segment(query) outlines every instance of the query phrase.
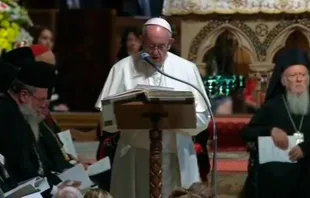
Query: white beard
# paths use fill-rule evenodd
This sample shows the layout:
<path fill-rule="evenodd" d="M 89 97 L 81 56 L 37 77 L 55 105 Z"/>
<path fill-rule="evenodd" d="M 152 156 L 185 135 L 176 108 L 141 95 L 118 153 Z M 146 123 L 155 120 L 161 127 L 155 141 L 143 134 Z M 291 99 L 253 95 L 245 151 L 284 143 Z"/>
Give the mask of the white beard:
<path fill-rule="evenodd" d="M 292 114 L 301 115 L 307 115 L 309 112 L 309 94 L 308 90 L 303 93 L 304 94 L 298 95 L 292 94 L 288 92 L 286 94 L 287 101 L 288 103 L 288 107 L 290 111 Z"/>
<path fill-rule="evenodd" d="M 25 119 L 30 126 L 33 133 L 36 141 L 40 140 L 39 139 L 40 132 L 39 129 L 39 124 L 42 120 L 43 119 L 39 117 L 34 110 L 27 105 L 20 105 L 19 108 Z"/>

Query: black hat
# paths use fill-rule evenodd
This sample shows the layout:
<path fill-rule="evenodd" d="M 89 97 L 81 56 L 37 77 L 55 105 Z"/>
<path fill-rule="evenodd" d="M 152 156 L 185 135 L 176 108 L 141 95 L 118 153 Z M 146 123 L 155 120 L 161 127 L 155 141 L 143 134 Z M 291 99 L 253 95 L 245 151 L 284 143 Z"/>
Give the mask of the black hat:
<path fill-rule="evenodd" d="M 25 62 L 24 65 L 18 73 L 17 77 L 17 81 L 18 80 L 28 85 L 38 88 L 45 88 L 50 89 L 54 86 L 56 74 L 55 73 L 55 68 L 53 65 L 43 62 L 38 62 L 28 61 L 30 62 Z"/>
<path fill-rule="evenodd" d="M 278 95 L 281 94 L 285 93 L 285 88 L 282 84 L 281 81 L 281 77 L 284 71 L 288 68 L 294 65 L 304 65 L 309 71 L 310 63 L 309 57 L 307 53 L 307 52 L 304 51 L 300 49 L 289 49 L 280 53 L 276 58 L 275 65 L 269 84 L 267 89 L 265 101 L 266 101 L 273 98 Z"/>
<path fill-rule="evenodd" d="M 22 48 L 17 48 L 10 51 L 2 55 L 2 59 L 3 61 L 11 64 L 16 66 L 17 67 L 22 67 L 25 60 L 26 61 L 35 61 L 35 58 L 30 47 L 20 47 Z"/>
<path fill-rule="evenodd" d="M 4 93 L 5 92 L 6 92 L 11 85 L 12 81 L 16 78 L 17 74 L 17 73 L 23 66 L 25 61 L 35 61 L 31 48 L 27 47 L 20 47 L 22 48 L 17 48 L 8 52 L 4 53 L 1 58 L 0 65 L 0 92 Z"/>

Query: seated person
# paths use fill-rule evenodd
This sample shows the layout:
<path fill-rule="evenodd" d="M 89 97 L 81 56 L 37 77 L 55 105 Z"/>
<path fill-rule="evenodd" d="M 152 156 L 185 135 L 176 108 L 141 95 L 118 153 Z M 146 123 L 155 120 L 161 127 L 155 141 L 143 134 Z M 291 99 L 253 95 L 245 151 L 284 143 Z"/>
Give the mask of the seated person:
<path fill-rule="evenodd" d="M 278 56 L 272 76 L 267 90 L 265 103 L 254 115 L 248 125 L 243 132 L 243 139 L 247 142 L 253 142 L 256 146 L 251 149 L 248 176 L 243 193 L 245 197 L 258 198 L 305 198 L 310 196 L 308 190 L 310 183 L 310 163 L 309 165 L 310 142 L 309 87 L 309 71 L 310 61 L 306 52 L 295 49 L 291 49 L 284 52 Z M 293 162 L 297 163 L 271 162 L 263 164 L 259 164 L 258 158 L 257 139 L 261 136 L 271 136 L 275 145 L 279 148 L 284 150 L 288 150 L 289 159 Z M 298 142 L 294 145 L 289 147 L 288 136 L 298 136 Z"/>
<path fill-rule="evenodd" d="M 47 101 L 47 103 L 40 113 L 40 115 L 43 121 L 42 120 L 39 124 L 39 128 L 41 136 L 40 139 L 42 141 L 42 145 L 45 147 L 46 153 L 48 157 L 51 162 L 51 167 L 52 171 L 58 172 L 62 172 L 66 169 L 73 167 L 74 164 L 77 164 L 77 160 L 73 157 L 65 152 L 63 145 L 57 134 L 57 133 L 62 131 L 50 114 L 48 107 L 49 103 L 49 101 Z"/>
<path fill-rule="evenodd" d="M 67 112 L 69 109 L 67 105 L 65 104 L 65 100 L 64 98 L 65 94 L 63 90 L 63 87 L 59 73 L 57 69 L 55 70 L 56 80 L 55 85 L 56 86 L 51 89 L 50 105 L 49 107 L 51 111 Z M 40 61 L 48 63 L 52 65 L 56 66 L 56 59 L 54 53 L 47 47 L 41 44 L 31 45 L 30 47 L 32 51 L 34 57 L 36 61 Z"/>
<path fill-rule="evenodd" d="M 39 130 L 39 124 L 42 120 L 40 114 L 46 105 L 48 94 L 48 88 L 52 86 L 55 74 L 52 66 L 46 63 L 40 62 L 33 62 L 31 61 L 24 64 L 18 73 L 16 78 L 4 98 L 3 96 L 0 101 L 0 130 L 1 134 L 0 145 L 0 153 L 2 153 L 6 160 L 6 167 L 9 174 L 16 182 L 22 182 L 37 176 L 47 177 L 49 184 L 57 190 L 57 187 L 53 186 L 58 184 L 60 180 L 51 170 L 52 165 L 41 140 L 41 134 Z M 47 192 L 42 196 L 47 197 L 51 197 L 50 192 Z"/>
<path fill-rule="evenodd" d="M 46 100 L 47 104 L 42 110 L 41 115 L 43 120 L 40 124 L 41 139 L 48 153 L 48 157 L 52 162 L 52 170 L 57 172 L 61 172 L 76 163 L 74 159 L 63 151 L 63 144 L 55 133 L 61 132 L 61 130 L 53 118 L 52 118 L 48 109 L 49 101 Z M 34 45 L 30 47 L 23 47 L 12 50 L 5 54 L 3 58 L 2 68 L 7 68 L 7 70 L 11 72 L 1 73 L 0 71 L 0 76 L 5 75 L 6 79 L 1 79 L 2 91 L 6 94 L 13 80 L 17 73 L 17 71 L 23 67 L 25 61 L 42 61 L 52 65 L 55 63 L 55 58 L 52 52 L 47 49 L 46 47 L 38 45 Z M 53 86 L 49 90 L 49 100 L 52 94 Z M 13 70 L 9 70 L 12 67 L 19 69 Z"/>

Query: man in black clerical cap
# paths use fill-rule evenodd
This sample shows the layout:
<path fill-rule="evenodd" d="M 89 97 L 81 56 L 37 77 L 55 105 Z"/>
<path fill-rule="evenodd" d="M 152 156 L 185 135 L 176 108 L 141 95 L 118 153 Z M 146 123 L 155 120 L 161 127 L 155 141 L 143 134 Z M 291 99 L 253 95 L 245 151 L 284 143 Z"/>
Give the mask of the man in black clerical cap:
<path fill-rule="evenodd" d="M 47 178 L 51 184 L 58 184 L 60 181 L 57 176 L 53 175 L 50 170 L 51 164 L 48 164 L 48 160 L 45 153 L 46 149 L 43 148 L 39 140 L 39 123 L 42 119 L 39 112 L 47 105 L 48 92 L 48 88 L 52 86 L 55 76 L 55 72 L 54 67 L 46 63 L 29 61 L 23 65 L 8 91 L 8 94 L 0 99 L 0 153 L 6 158 L 6 167 L 9 174 L 16 182 L 21 182 L 37 176 L 43 176 Z M 49 192 L 47 196 L 49 198 Z"/>
<path fill-rule="evenodd" d="M 310 127 L 309 104 L 309 70 L 310 62 L 307 53 L 301 50 L 295 49 L 290 49 L 282 53 L 277 57 L 275 67 L 267 90 L 265 104 L 255 113 L 247 127 L 244 129 L 243 138 L 246 142 L 257 142 L 259 136 L 271 136 L 275 146 L 284 151 L 287 151 L 287 155 L 290 162 L 280 162 L 275 159 L 267 163 L 259 163 L 257 148 L 261 145 L 256 145 L 256 150 L 251 152 L 250 159 L 251 167 L 249 168 L 247 181 L 245 187 L 245 191 L 246 197 L 257 198 L 300 198 L 309 197 L 308 189 L 310 178 L 308 173 L 310 169 Z M 288 136 L 294 136 L 296 141 L 290 143 Z"/>
<path fill-rule="evenodd" d="M 31 70 L 31 62 L 38 61 L 34 55 L 39 53 L 43 50 L 34 50 L 30 47 L 21 47 L 10 51 L 4 54 L 2 58 L 2 64 L 0 64 L 0 83 L 1 87 L 0 92 L 2 91 L 5 95 L 6 94 L 11 85 L 13 81 L 17 76 L 18 72 L 21 68 L 26 67 L 30 65 L 30 68 L 25 68 Z M 61 131 L 54 120 L 50 118 L 50 114 L 48 113 L 50 119 L 45 119 L 40 123 L 41 141 L 46 145 L 44 146 L 48 151 L 48 157 L 51 162 L 52 166 L 52 170 L 57 172 L 61 172 L 65 169 L 69 168 L 73 165 L 68 162 L 72 159 L 63 151 L 63 145 L 56 134 L 53 134 Z M 50 99 L 54 85 L 52 82 L 49 88 L 48 100 Z M 48 109 L 47 104 L 41 113 L 41 115 L 44 119 L 46 116 L 46 109 Z M 45 59 L 41 57 L 42 61 L 48 63 Z M 56 67 L 53 65 L 48 65 L 54 68 Z M 33 78 L 30 74 L 29 79 Z M 26 71 L 25 69 L 22 71 Z"/>

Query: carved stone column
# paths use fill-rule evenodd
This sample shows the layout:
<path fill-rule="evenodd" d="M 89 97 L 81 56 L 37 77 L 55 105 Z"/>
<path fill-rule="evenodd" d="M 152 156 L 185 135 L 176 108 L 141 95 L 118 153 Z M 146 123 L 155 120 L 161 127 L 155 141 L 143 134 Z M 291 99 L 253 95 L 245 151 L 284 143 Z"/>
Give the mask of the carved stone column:
<path fill-rule="evenodd" d="M 271 76 L 274 65 L 273 63 L 259 62 L 251 64 L 249 66 L 250 69 L 249 78 L 255 81 L 256 81 L 256 90 L 254 94 L 254 97 L 258 104 L 260 105 L 264 102 L 265 94 L 267 90 L 268 83 Z"/>
<path fill-rule="evenodd" d="M 206 63 L 196 63 L 197 66 L 201 76 L 206 76 L 207 74 L 207 72 Z"/>

